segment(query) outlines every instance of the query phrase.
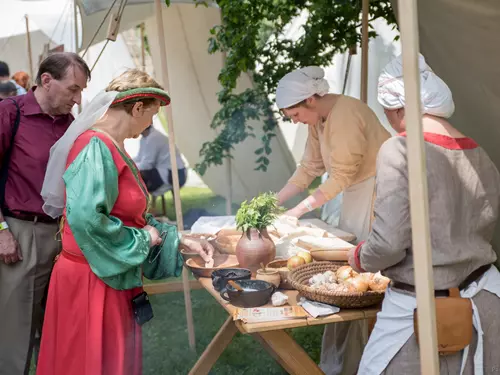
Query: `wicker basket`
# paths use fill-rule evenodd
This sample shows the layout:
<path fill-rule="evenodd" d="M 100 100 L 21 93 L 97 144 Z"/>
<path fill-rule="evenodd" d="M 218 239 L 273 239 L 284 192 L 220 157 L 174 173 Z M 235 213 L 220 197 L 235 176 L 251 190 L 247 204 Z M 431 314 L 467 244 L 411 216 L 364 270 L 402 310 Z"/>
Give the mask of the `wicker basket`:
<path fill-rule="evenodd" d="M 342 308 L 362 308 L 378 304 L 384 299 L 384 292 L 379 292 L 371 291 L 355 293 L 320 290 L 314 289 L 307 284 L 311 277 L 319 273 L 323 273 L 329 270 L 335 271 L 342 266 L 346 266 L 346 262 L 315 262 L 300 266 L 292 271 L 289 276 L 288 280 L 294 288 L 298 290 L 300 294 L 310 300 L 316 301 L 336 306 Z"/>

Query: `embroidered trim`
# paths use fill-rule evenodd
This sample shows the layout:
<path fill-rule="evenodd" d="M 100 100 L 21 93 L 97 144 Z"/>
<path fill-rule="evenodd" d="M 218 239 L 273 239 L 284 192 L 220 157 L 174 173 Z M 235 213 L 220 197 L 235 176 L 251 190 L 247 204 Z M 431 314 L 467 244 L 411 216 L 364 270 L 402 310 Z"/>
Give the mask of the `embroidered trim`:
<path fill-rule="evenodd" d="M 363 272 L 367 272 L 361 267 L 360 256 L 360 251 L 361 247 L 365 242 L 366 241 L 361 241 L 357 246 L 355 250 L 354 256 L 355 260 L 356 267 Z"/>
<path fill-rule="evenodd" d="M 424 132 L 423 135 L 426 142 L 434 144 L 450 150 L 464 150 L 473 149 L 479 147 L 479 146 L 473 139 L 468 137 L 456 138 L 440 134 L 432 133 L 428 132 Z M 405 137 L 407 136 L 406 132 L 403 132 L 398 135 Z"/>
<path fill-rule="evenodd" d="M 165 96 L 156 94 L 148 93 L 139 93 L 131 95 L 130 95 L 113 101 L 112 105 L 127 101 L 132 99 L 144 97 L 142 98 L 153 98 L 157 99 L 161 101 L 163 106 L 170 104 L 170 99 L 167 99 Z"/>

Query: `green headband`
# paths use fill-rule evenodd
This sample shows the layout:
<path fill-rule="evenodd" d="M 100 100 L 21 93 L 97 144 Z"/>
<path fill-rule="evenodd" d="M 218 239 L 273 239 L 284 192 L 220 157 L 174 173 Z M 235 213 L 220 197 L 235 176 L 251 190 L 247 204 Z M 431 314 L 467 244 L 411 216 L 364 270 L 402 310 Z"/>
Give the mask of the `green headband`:
<path fill-rule="evenodd" d="M 151 98 L 158 99 L 161 103 L 162 107 L 163 106 L 169 105 L 171 100 L 167 92 L 163 90 L 156 88 L 151 88 L 139 88 L 127 90 L 119 93 L 116 97 L 112 104 L 112 105 L 139 98 Z"/>

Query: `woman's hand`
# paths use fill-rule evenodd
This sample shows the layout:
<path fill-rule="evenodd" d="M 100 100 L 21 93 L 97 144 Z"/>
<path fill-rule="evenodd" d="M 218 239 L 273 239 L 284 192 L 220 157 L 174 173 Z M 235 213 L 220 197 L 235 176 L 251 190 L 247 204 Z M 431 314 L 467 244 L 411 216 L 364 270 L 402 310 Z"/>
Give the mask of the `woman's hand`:
<path fill-rule="evenodd" d="M 150 236 L 150 247 L 161 244 L 162 240 L 158 231 L 158 230 L 151 226 L 149 225 L 147 225 L 142 229 L 148 232 Z"/>
<path fill-rule="evenodd" d="M 181 239 L 181 245 L 189 251 L 198 253 L 202 257 L 205 262 L 208 262 L 212 260 L 214 252 L 214 248 L 207 240 L 203 239 L 199 239 L 191 238 L 184 235 Z"/>
<path fill-rule="evenodd" d="M 286 211 L 284 215 L 296 218 L 299 218 L 304 215 L 305 211 L 304 213 L 303 210 L 301 210 L 299 206 L 296 206 L 296 207 L 287 211 Z"/>
<path fill-rule="evenodd" d="M 348 262 L 352 269 L 357 272 L 360 273 L 366 272 L 364 271 L 359 269 L 356 263 L 356 256 L 355 258 L 356 247 L 354 247 L 350 249 L 347 254 Z"/>

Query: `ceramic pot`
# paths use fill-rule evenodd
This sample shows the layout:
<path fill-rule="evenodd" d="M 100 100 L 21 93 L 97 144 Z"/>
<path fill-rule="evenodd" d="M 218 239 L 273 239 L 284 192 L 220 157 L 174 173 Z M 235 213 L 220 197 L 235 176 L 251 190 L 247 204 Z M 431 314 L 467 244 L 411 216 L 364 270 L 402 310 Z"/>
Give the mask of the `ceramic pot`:
<path fill-rule="evenodd" d="M 279 286 L 281 281 L 281 277 L 279 271 L 275 269 L 258 269 L 257 272 L 256 279 L 259 280 L 263 280 L 268 282 L 276 286 L 277 287 Z"/>
<path fill-rule="evenodd" d="M 226 269 L 222 269 L 214 271 L 211 276 L 212 278 L 212 284 L 215 290 L 220 292 L 225 289 L 228 281 L 231 280 L 235 281 L 246 280 L 251 278 L 251 274 L 250 270 L 246 269 L 238 268 L 228 268 Z"/>
<path fill-rule="evenodd" d="M 232 304 L 234 306 L 246 308 L 257 307 L 266 305 L 269 301 L 276 288 L 275 286 L 265 281 L 259 280 L 242 280 L 236 282 L 244 291 L 239 291 L 235 289 L 229 284 L 227 285 L 226 289 L 220 293 L 221 297 Z"/>
<path fill-rule="evenodd" d="M 240 267 L 250 269 L 255 276 L 257 269 L 261 268 L 260 264 L 267 264 L 276 258 L 276 248 L 274 243 L 268 234 L 267 229 L 258 230 L 254 228 L 250 228 L 242 235 L 236 247 L 236 256 L 240 265 Z"/>

